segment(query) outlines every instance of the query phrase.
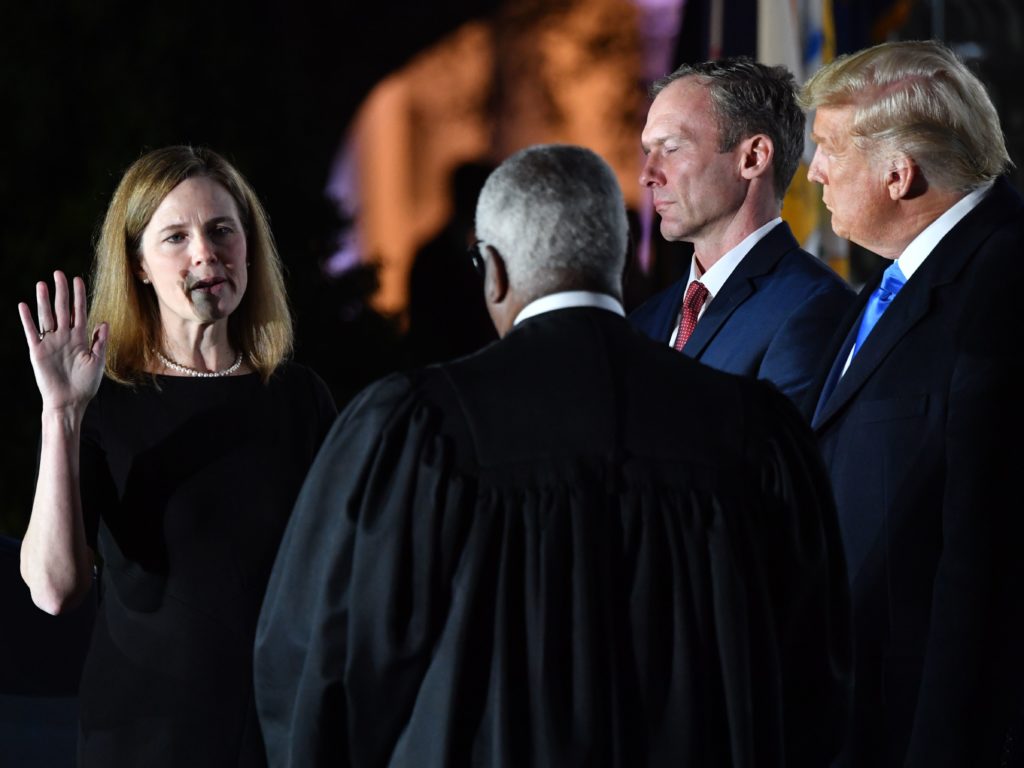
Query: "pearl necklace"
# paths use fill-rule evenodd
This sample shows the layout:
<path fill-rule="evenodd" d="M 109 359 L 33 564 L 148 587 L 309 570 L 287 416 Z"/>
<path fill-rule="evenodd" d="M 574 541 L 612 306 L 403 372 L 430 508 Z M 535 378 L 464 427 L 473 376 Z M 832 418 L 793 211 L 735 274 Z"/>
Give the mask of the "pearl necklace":
<path fill-rule="evenodd" d="M 154 352 L 162 364 L 169 369 L 194 377 L 222 377 L 230 375 L 239 369 L 243 360 L 243 353 L 239 352 L 233 364 L 229 367 L 220 371 L 204 372 L 177 363 L 164 356 L 159 350 L 154 350 Z"/>

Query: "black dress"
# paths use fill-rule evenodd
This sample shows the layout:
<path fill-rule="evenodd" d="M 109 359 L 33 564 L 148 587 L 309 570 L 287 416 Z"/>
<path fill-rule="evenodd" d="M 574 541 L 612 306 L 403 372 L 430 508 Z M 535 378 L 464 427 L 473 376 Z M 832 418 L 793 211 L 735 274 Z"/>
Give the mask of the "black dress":
<path fill-rule="evenodd" d="M 81 445 L 81 489 L 88 538 L 102 560 L 99 610 L 81 685 L 80 765 L 89 766 L 261 766 L 267 761 L 253 703 L 252 648 L 257 616 L 278 545 L 299 488 L 336 411 L 326 385 L 310 369 L 286 363 L 265 386 L 256 374 L 222 378 L 159 377 L 134 389 L 105 380 L 85 415 Z"/>

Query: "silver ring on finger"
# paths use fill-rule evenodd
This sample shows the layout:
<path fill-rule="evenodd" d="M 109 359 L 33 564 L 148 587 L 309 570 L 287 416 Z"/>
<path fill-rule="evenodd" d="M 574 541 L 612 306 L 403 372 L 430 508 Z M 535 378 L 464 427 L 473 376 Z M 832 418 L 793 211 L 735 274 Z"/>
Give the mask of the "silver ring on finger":
<path fill-rule="evenodd" d="M 39 341 L 42 341 L 47 334 L 54 333 L 56 329 L 44 329 L 39 331 L 38 336 Z"/>

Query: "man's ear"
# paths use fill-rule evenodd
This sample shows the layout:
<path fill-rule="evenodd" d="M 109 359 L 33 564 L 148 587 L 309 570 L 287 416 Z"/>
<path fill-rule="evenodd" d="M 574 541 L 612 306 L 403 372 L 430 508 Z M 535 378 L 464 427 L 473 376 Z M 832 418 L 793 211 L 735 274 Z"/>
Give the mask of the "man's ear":
<path fill-rule="evenodd" d="M 764 175 L 770 169 L 774 155 L 774 146 L 771 138 L 764 134 L 756 134 L 741 142 L 742 151 L 740 173 L 743 178 L 750 179 Z"/>
<path fill-rule="evenodd" d="M 499 251 L 491 245 L 486 245 L 485 250 L 487 257 L 485 272 L 485 297 L 488 303 L 497 305 L 502 303 L 508 295 L 509 287 L 507 272 L 505 262 Z"/>
<path fill-rule="evenodd" d="M 885 184 L 890 196 L 893 201 L 915 197 L 922 191 L 921 185 L 925 179 L 912 159 L 905 155 L 899 155 L 892 158 L 886 171 Z"/>

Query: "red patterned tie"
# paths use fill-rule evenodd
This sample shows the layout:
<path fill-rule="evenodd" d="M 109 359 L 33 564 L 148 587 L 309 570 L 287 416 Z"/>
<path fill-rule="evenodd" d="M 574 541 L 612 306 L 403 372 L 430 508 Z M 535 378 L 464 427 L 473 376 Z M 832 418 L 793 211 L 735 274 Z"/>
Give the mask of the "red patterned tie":
<path fill-rule="evenodd" d="M 674 346 L 675 350 L 682 350 L 694 329 L 700 312 L 709 294 L 708 290 L 700 281 L 694 280 L 688 286 L 683 302 L 681 318 Z"/>

